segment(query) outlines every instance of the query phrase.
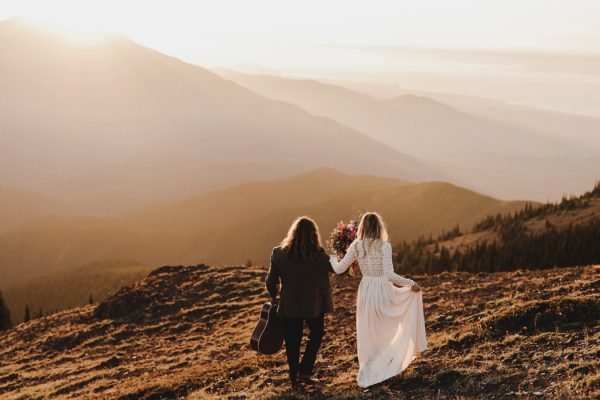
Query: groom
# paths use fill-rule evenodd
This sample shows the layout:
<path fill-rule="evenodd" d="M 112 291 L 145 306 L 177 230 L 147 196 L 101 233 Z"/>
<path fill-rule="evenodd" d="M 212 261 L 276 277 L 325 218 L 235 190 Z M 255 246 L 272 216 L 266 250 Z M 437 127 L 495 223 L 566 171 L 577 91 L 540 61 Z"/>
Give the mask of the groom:
<path fill-rule="evenodd" d="M 310 218 L 302 217 L 295 221 L 282 245 L 273 249 L 270 267 L 265 283 L 273 303 L 278 303 L 277 315 L 283 318 L 285 345 L 291 385 L 295 390 L 298 383 L 315 384 L 319 381 L 313 377 L 313 370 L 324 333 L 324 314 L 333 312 L 333 303 L 329 278 L 329 272 L 333 271 L 327 255 L 320 245 L 320 240 L 315 223 Z M 305 322 L 309 329 L 308 339 L 302 361 L 300 361 L 300 350 Z M 313 242 L 315 249 L 308 249 L 305 244 Z M 279 284 L 281 288 L 279 302 L 277 298 Z"/>

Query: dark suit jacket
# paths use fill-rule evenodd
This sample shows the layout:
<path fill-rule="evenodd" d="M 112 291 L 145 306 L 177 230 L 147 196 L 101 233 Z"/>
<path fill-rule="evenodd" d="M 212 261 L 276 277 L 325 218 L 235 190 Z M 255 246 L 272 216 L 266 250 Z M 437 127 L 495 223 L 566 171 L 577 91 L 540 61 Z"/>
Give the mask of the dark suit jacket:
<path fill-rule="evenodd" d="M 280 247 L 275 247 L 272 252 L 270 268 L 265 283 L 271 297 L 277 296 L 279 282 L 281 286 L 280 298 L 277 311 L 279 316 L 308 319 L 317 317 L 322 314 L 334 312 L 331 286 L 328 273 L 333 271 L 329 261 L 329 257 L 323 249 L 314 262 L 299 262 L 287 256 Z"/>

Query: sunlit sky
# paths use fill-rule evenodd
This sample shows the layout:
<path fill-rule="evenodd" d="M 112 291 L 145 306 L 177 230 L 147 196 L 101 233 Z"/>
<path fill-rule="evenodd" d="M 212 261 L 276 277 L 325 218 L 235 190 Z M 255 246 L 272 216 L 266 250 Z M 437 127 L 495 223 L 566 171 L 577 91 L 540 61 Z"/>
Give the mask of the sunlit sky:
<path fill-rule="evenodd" d="M 21 16 L 84 32 L 102 31 L 123 34 L 144 45 L 197 64 L 209 67 L 248 68 L 255 65 L 288 74 L 319 77 L 325 79 L 379 81 L 416 89 L 460 92 L 467 94 L 504 98 L 517 102 L 536 104 L 543 100 L 546 107 L 600 115 L 600 98 L 589 92 L 575 108 L 560 103 L 566 94 L 557 94 L 555 102 L 546 95 L 535 97 L 535 86 L 528 96 L 511 96 L 510 85 L 525 93 L 521 83 L 535 75 L 535 82 L 556 82 L 560 90 L 570 85 L 600 88 L 600 0 L 435 0 L 350 1 L 220 0 L 211 1 L 57 0 L 48 1 L 4 0 L 0 4 L 0 20 L 15 16 Z M 482 87 L 478 84 L 467 86 L 461 81 L 469 78 L 499 82 Z M 574 89 L 566 95 L 570 100 L 580 89 Z"/>

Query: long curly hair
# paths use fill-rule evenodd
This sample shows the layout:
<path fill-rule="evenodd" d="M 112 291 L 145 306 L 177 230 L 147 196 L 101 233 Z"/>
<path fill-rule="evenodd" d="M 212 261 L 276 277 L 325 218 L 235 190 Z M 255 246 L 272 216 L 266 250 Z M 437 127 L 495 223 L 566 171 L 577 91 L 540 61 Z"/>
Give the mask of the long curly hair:
<path fill-rule="evenodd" d="M 292 224 L 286 236 L 281 243 L 281 248 L 286 255 L 300 262 L 313 261 L 322 250 L 321 238 L 318 227 L 312 219 L 305 216 L 297 218 Z"/>

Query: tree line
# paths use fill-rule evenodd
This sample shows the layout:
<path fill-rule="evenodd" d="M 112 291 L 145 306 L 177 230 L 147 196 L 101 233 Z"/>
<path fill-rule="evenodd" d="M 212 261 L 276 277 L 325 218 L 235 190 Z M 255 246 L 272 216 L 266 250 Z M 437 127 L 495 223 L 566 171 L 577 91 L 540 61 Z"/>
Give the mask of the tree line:
<path fill-rule="evenodd" d="M 4 300 L 1 291 L 0 293 L 0 331 L 8 329 L 12 327 L 13 325 L 10 312 Z M 23 316 L 23 322 L 27 322 L 33 319 L 36 319 L 56 313 L 59 310 L 53 309 L 44 311 L 42 308 L 39 308 L 37 312 L 32 313 L 28 304 L 26 303 Z M 88 304 L 94 304 L 93 295 L 90 292 L 88 299 Z"/>
<path fill-rule="evenodd" d="M 549 203 L 542 205 L 535 205 L 531 203 L 526 203 L 522 209 L 513 213 L 505 214 L 500 213 L 486 217 L 474 225 L 472 232 L 475 233 L 498 228 L 504 224 L 519 221 L 524 221 L 536 218 L 542 218 L 549 215 L 567 211 L 571 211 L 588 207 L 592 198 L 600 197 L 600 181 L 595 184 L 593 189 L 580 196 L 564 196 L 560 202 L 554 203 Z"/>
<path fill-rule="evenodd" d="M 5 303 L 1 292 L 0 293 L 0 331 L 10 328 L 12 324 L 11 323 L 11 318 L 9 310 Z"/>
<path fill-rule="evenodd" d="M 588 206 L 592 198 L 600 196 L 600 181 L 592 190 L 579 197 L 564 198 L 559 203 L 536 206 L 527 203 L 520 211 L 505 215 L 500 214 L 487 217 L 474 226 L 473 232 L 493 231 L 498 239 L 490 241 L 479 241 L 472 245 L 449 248 L 441 243 L 463 236 L 458 226 L 441 234 L 436 238 L 420 238 L 412 242 L 402 242 L 395 246 L 395 268 L 400 273 L 427 273 L 431 274 L 448 271 L 489 272 L 515 270 L 521 268 L 536 269 L 600 263 L 600 217 L 595 216 L 582 223 L 568 225 L 565 229 L 558 229 L 546 219 L 542 230 L 537 232 L 529 231 L 525 225 L 526 221 L 537 218 L 541 219 L 553 214 L 584 208 Z"/>

